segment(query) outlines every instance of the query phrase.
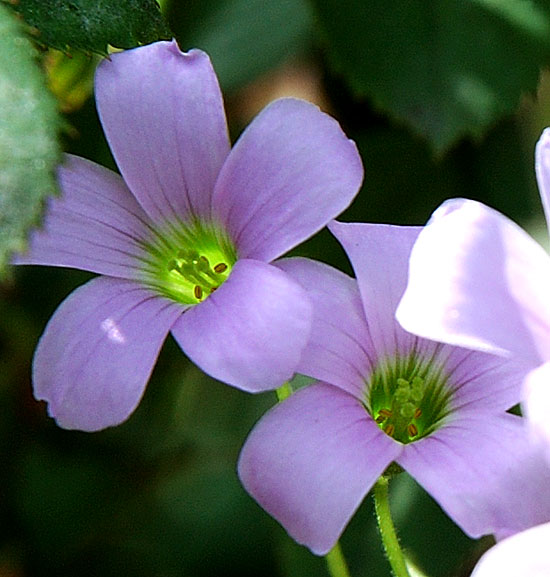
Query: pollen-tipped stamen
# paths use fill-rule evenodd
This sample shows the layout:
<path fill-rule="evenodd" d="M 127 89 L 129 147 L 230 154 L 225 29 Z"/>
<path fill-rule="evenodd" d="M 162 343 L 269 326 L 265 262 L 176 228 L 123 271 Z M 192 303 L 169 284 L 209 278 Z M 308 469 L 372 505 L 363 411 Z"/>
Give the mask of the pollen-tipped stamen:
<path fill-rule="evenodd" d="M 411 354 L 411 357 L 393 359 L 380 364 L 371 376 L 368 385 L 368 409 L 378 426 L 389 436 L 397 441 L 405 444 L 419 439 L 435 430 L 449 410 L 448 403 L 450 392 L 441 369 L 434 366 Z"/>

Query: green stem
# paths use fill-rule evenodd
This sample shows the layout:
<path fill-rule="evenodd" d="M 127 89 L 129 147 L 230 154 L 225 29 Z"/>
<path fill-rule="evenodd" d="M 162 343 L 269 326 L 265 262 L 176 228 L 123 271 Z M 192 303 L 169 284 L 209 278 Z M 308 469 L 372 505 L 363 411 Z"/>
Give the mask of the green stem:
<path fill-rule="evenodd" d="M 392 519 L 389 503 L 389 490 L 388 492 L 389 479 L 383 476 L 381 476 L 376 483 L 373 490 L 376 515 L 380 533 L 386 555 L 391 566 L 395 577 L 410 577 L 403 553 L 401 549 Z"/>
<path fill-rule="evenodd" d="M 346 561 L 344 557 L 339 543 L 337 542 L 331 550 L 326 554 L 325 558 L 327 565 L 328 571 L 331 577 L 350 577 L 349 569 L 348 569 Z"/>

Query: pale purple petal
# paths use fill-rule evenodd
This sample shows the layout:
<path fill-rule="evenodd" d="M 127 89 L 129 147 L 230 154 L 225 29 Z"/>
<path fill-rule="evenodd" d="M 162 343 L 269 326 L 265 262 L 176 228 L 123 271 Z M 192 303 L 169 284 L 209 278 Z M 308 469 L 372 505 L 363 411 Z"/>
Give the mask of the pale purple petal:
<path fill-rule="evenodd" d="M 522 400 L 523 381 L 531 366 L 515 358 L 509 359 L 499 356 L 442 344 L 439 355 L 440 359 L 448 354 L 448 358 L 445 363 L 446 373 L 451 375 L 451 384 L 454 390 L 451 403 L 454 410 L 479 412 L 488 411 L 494 414 L 500 411 L 505 411 L 516 405 Z"/>
<path fill-rule="evenodd" d="M 547 226 L 550 234 L 550 128 L 546 128 L 542 134 L 536 146 L 536 158 L 535 167 L 538 185 L 541 198 L 546 218 Z"/>
<path fill-rule="evenodd" d="M 545 363 L 531 372 L 525 380 L 524 385 L 523 397 L 524 401 L 522 407 L 527 418 L 536 442 L 542 443 L 550 463 L 550 363 Z"/>
<path fill-rule="evenodd" d="M 471 577 L 548 577 L 550 573 L 550 556 L 547 551 L 550 543 L 550 522 L 529 529 L 500 542 L 484 554 L 476 566 Z"/>
<path fill-rule="evenodd" d="M 34 230 L 30 237 L 28 250 L 14 259 L 14 264 L 34 264 L 70 267 L 122 278 L 135 279 L 138 275 L 139 260 L 143 255 L 143 242 L 150 236 L 148 218 L 128 189 L 119 175 L 97 164 L 75 156 L 67 156 L 65 162 L 57 171 L 62 196 L 49 198 L 42 228 Z"/>
<path fill-rule="evenodd" d="M 501 214 L 475 201 L 455 200 L 443 204 L 419 236 L 411 254 L 409 284 L 397 312 L 397 318 L 404 328 L 421 336 L 461 346 L 502 354 L 512 352 L 538 365 L 550 356 L 550 258 L 539 245 L 520 228 Z"/>
<path fill-rule="evenodd" d="M 181 306 L 158 297 L 131 281 L 99 277 L 77 289 L 62 303 L 48 323 L 36 350 L 33 365 L 34 392 L 37 399 L 47 401 L 49 413 L 63 428 L 93 431 L 119 424 L 131 414 L 139 402 L 149 378 L 160 349 L 172 325 L 182 312 Z"/>
<path fill-rule="evenodd" d="M 356 398 L 335 387 L 324 384 L 316 384 L 300 390 L 266 414 L 254 428 L 242 449 L 238 466 L 240 479 L 247 490 L 269 514 L 279 521 L 296 541 L 307 546 L 316 554 L 324 555 L 332 548 L 357 508 L 377 479 L 402 450 L 402 446 L 383 433 Z"/>
<path fill-rule="evenodd" d="M 287 273 L 307 291 L 313 306 L 313 321 L 311 335 L 296 371 L 337 386 L 359 398 L 364 398 L 365 378 L 371 373 L 378 359 L 372 343 L 365 317 L 356 281 L 338 270 L 319 262 L 301 258 L 292 258 L 276 261 L 275 265 Z"/>
<path fill-rule="evenodd" d="M 253 392 L 274 389 L 293 376 L 310 333 L 312 316 L 311 305 L 305 291 L 285 273 L 272 265 L 252 260 L 239 260 L 233 268 L 230 275 L 223 285 L 200 304 L 192 308 L 181 317 L 172 329 L 172 333 L 185 353 L 204 371 L 215 378 L 244 390 Z"/>
<path fill-rule="evenodd" d="M 236 244 L 241 257 L 269 261 L 283 254 L 318 231 L 348 206 L 358 192 L 363 176 L 362 164 L 354 143 L 347 138 L 336 121 L 310 103 L 293 99 L 281 99 L 267 106 L 253 121 L 241 136 L 230 154 L 217 182 L 213 200 L 215 214 L 227 228 Z"/>
<path fill-rule="evenodd" d="M 388 354 L 410 351 L 417 339 L 403 330 L 395 320 L 395 312 L 398 303 L 405 289 L 408 271 L 408 261 L 411 249 L 421 229 L 420 227 L 406 227 L 380 224 L 342 223 L 334 221 L 328 227 L 343 246 L 353 266 L 372 338 L 378 351 Z"/>
<path fill-rule="evenodd" d="M 508 535 L 550 518 L 550 473 L 544 459 L 534 459 L 535 448 L 529 441 L 527 430 L 523 419 L 506 413 L 492 416 L 485 412 L 480 414 L 473 411 L 466 414 L 453 414 L 442 428 L 425 438 L 405 446 L 404 452 L 397 460 L 440 505 L 447 514 L 471 537 L 476 538 L 486 534 Z M 534 507 L 522 502 L 529 491 L 541 495 Z M 529 474 L 535 468 L 543 474 Z"/>
<path fill-rule="evenodd" d="M 192 214 L 205 218 L 210 216 L 211 197 L 216 179 L 230 148 L 220 88 L 208 56 L 199 50 L 182 53 L 175 41 L 156 43 L 112 55 L 101 63 L 96 72 L 96 100 L 101 121 L 118 166 L 127 184 L 150 217 L 157 222 L 178 222 L 186 219 Z"/>

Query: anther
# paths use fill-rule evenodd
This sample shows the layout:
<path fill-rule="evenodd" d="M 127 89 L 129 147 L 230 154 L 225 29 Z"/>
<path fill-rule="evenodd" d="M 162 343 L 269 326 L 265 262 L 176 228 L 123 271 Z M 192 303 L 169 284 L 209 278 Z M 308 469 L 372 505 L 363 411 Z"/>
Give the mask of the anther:
<path fill-rule="evenodd" d="M 417 426 L 413 423 L 410 423 L 407 428 L 407 431 L 410 437 L 414 437 L 418 435 L 418 430 Z"/>
<path fill-rule="evenodd" d="M 218 274 L 220 274 L 226 271 L 228 267 L 226 263 L 220 262 L 214 266 L 214 271 Z"/>
<path fill-rule="evenodd" d="M 379 416 L 381 416 L 385 418 L 388 418 L 392 416 L 392 411 L 384 408 L 379 411 Z"/>
<path fill-rule="evenodd" d="M 194 288 L 194 295 L 197 300 L 201 300 L 203 295 L 203 291 L 201 286 L 197 285 L 195 285 Z"/>
<path fill-rule="evenodd" d="M 384 431 L 387 435 L 391 437 L 393 435 L 395 431 L 395 427 L 394 425 L 390 423 L 384 429 Z"/>
<path fill-rule="evenodd" d="M 414 417 L 415 419 L 419 418 L 422 414 L 422 412 L 420 408 L 418 408 L 415 410 Z"/>

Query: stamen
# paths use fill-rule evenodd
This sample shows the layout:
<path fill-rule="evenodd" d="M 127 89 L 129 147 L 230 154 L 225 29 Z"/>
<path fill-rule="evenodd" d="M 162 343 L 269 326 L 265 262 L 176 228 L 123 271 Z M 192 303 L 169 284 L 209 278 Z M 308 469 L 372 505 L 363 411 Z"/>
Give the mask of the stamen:
<path fill-rule="evenodd" d="M 419 408 L 418 407 L 415 411 L 414 416 L 415 419 L 419 418 L 422 414 L 422 410 Z"/>
<path fill-rule="evenodd" d="M 203 295 L 203 290 L 201 286 L 197 285 L 195 285 L 194 290 L 194 295 L 197 300 L 201 300 Z"/>
<path fill-rule="evenodd" d="M 218 274 L 220 274 L 226 271 L 228 267 L 226 263 L 220 262 L 214 266 L 214 271 Z"/>
<path fill-rule="evenodd" d="M 410 423 L 407 428 L 408 433 L 410 437 L 414 437 L 418 435 L 418 430 L 417 426 L 413 423 Z"/>
<path fill-rule="evenodd" d="M 395 431 L 395 427 L 394 425 L 390 423 L 384 428 L 384 432 L 389 436 L 392 437 Z"/>

